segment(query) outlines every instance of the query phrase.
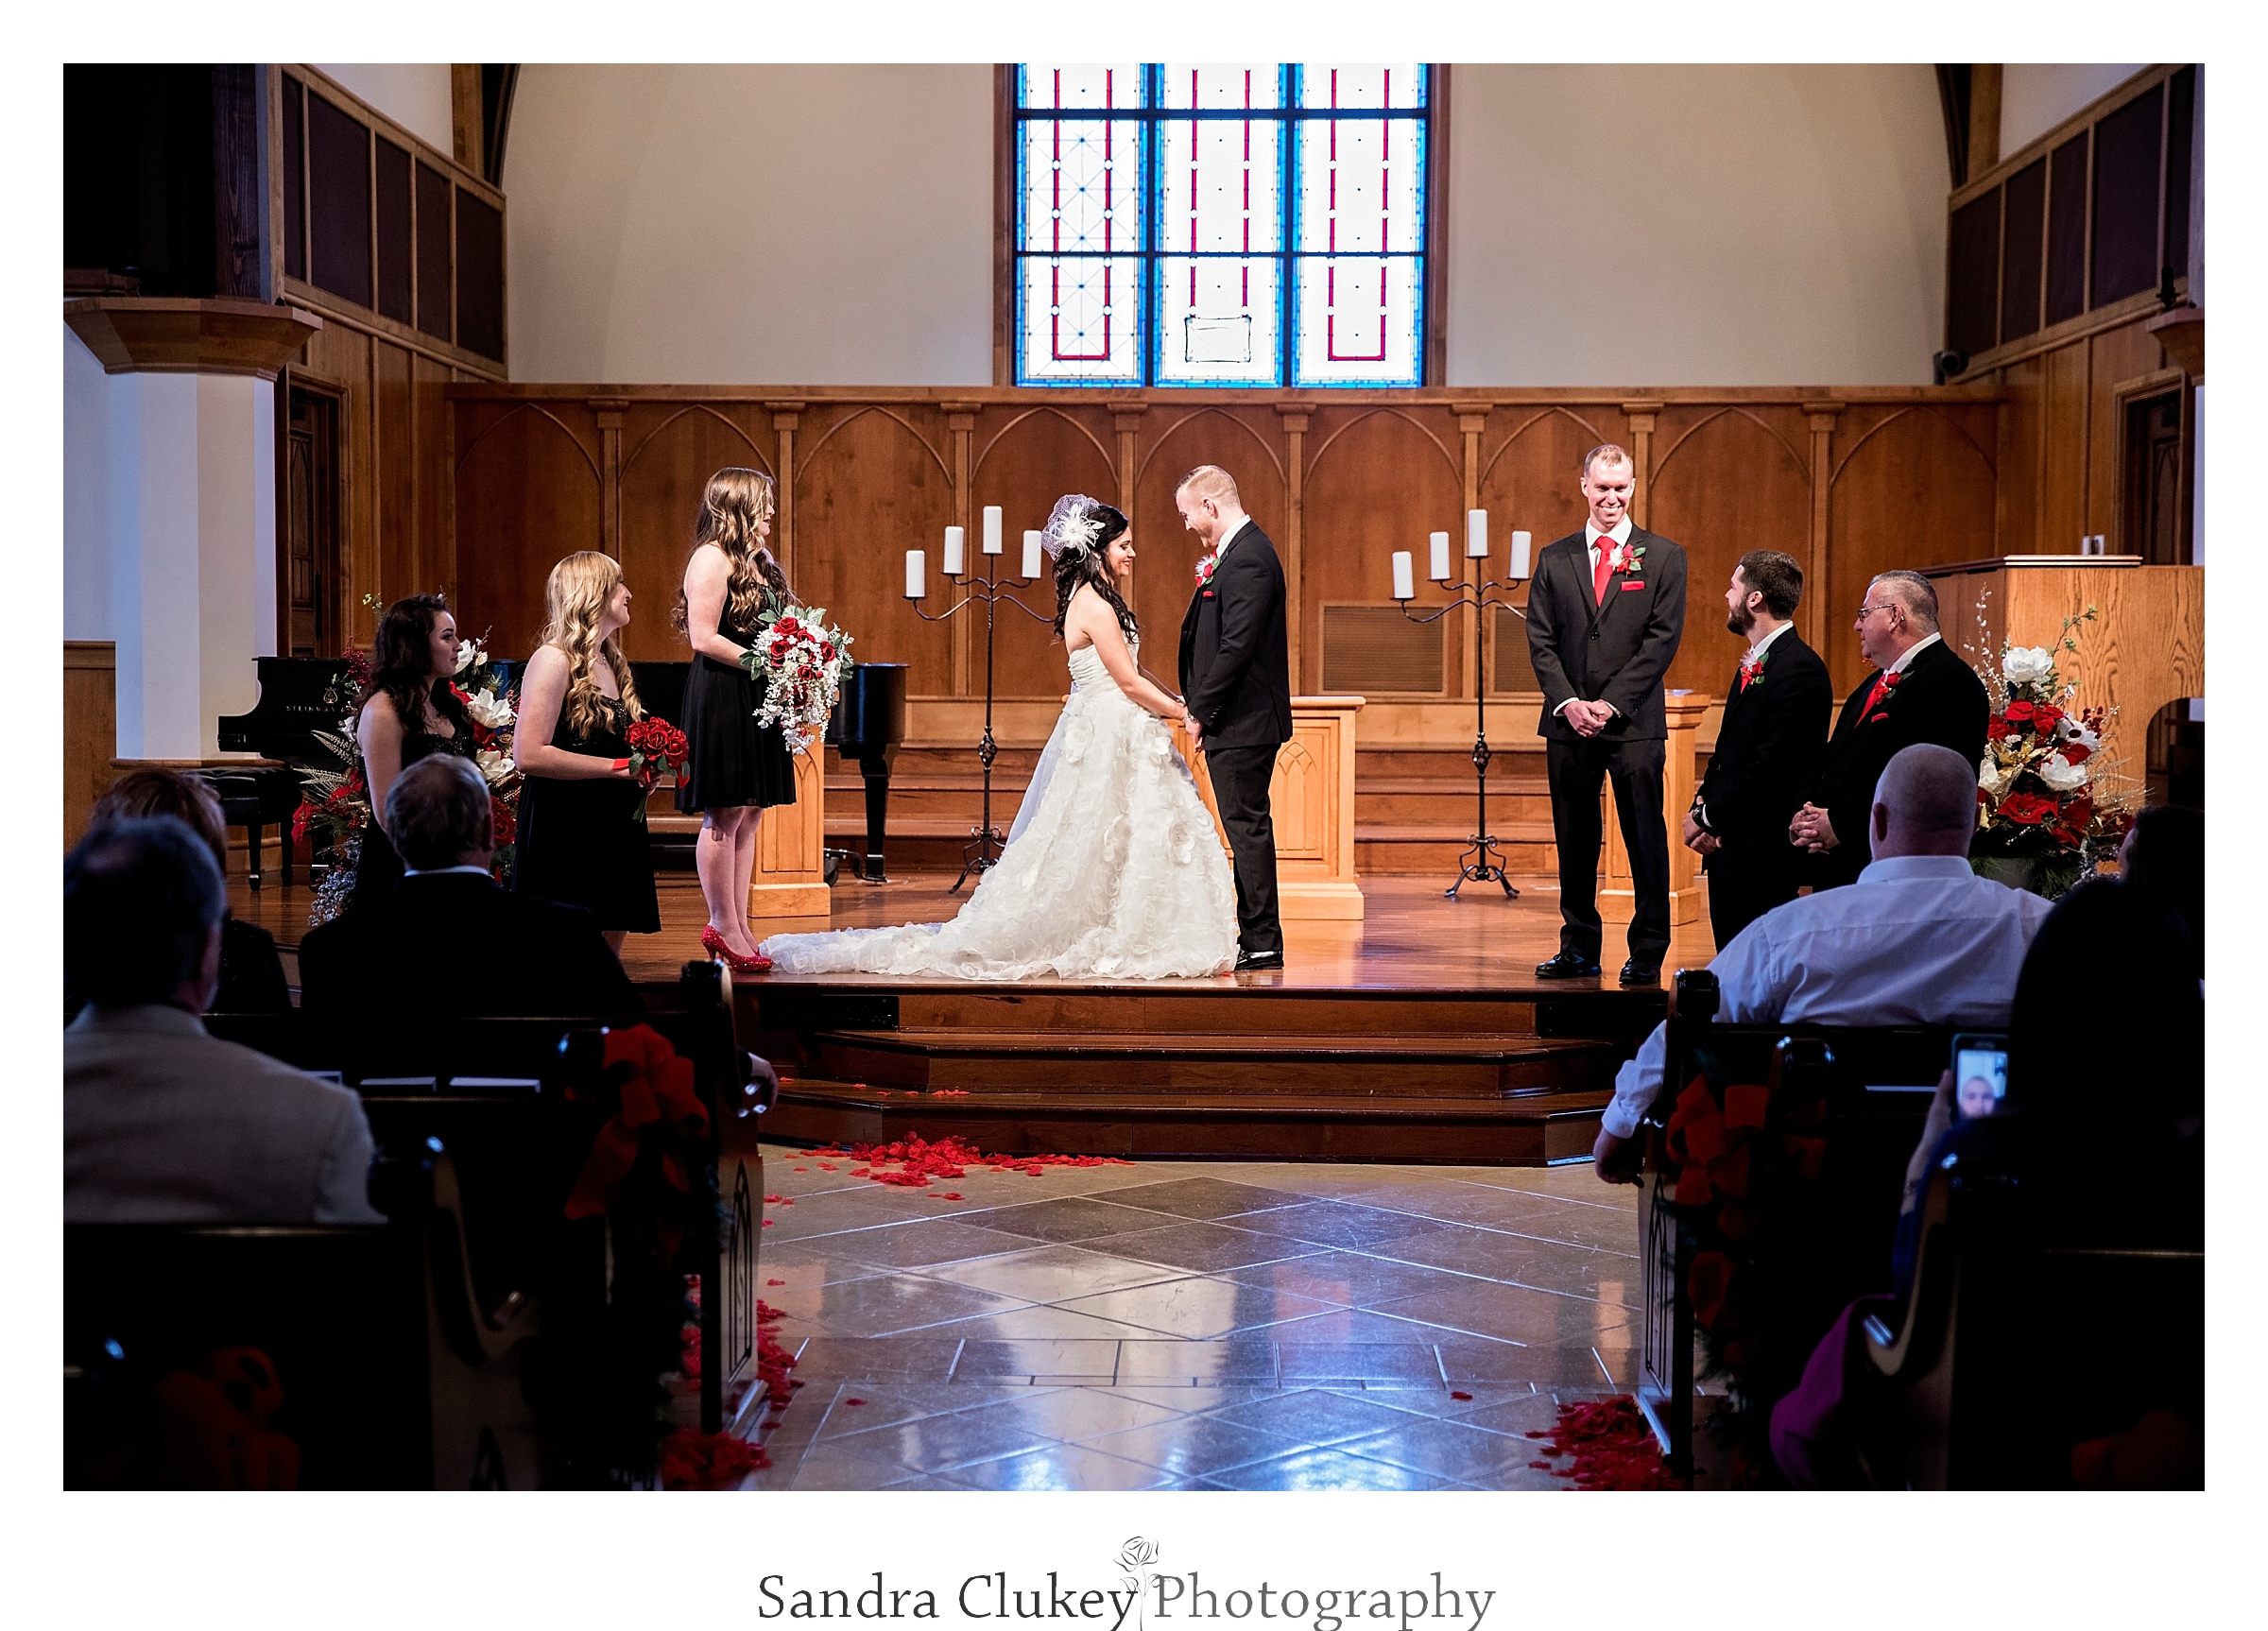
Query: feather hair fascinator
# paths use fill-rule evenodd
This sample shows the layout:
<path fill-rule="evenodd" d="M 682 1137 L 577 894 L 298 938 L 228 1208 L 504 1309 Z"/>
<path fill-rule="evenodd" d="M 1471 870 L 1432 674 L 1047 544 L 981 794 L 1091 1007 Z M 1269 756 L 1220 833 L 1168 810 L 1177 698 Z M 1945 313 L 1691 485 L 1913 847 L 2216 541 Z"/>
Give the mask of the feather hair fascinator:
<path fill-rule="evenodd" d="M 1040 543 L 1051 558 L 1082 555 L 1102 547 L 1125 531 L 1127 520 L 1118 510 L 1088 496 L 1076 493 L 1060 496 L 1042 530 Z"/>

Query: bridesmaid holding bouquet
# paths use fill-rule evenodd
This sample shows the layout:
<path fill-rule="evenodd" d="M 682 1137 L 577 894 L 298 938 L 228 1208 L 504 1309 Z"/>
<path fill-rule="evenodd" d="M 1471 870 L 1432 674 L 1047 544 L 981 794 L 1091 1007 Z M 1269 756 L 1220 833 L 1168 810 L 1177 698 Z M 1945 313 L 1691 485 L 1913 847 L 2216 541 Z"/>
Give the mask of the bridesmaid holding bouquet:
<path fill-rule="evenodd" d="M 521 893 L 585 907 L 593 913 L 610 946 L 619 953 L 627 932 L 655 933 L 661 924 L 644 802 L 652 781 L 633 760 L 630 735 L 645 715 L 617 636 L 630 620 L 632 594 L 616 561 L 601 552 L 582 551 L 563 558 L 551 571 L 546 589 L 547 627 L 524 671 L 514 754 L 523 776 L 514 888 Z"/>

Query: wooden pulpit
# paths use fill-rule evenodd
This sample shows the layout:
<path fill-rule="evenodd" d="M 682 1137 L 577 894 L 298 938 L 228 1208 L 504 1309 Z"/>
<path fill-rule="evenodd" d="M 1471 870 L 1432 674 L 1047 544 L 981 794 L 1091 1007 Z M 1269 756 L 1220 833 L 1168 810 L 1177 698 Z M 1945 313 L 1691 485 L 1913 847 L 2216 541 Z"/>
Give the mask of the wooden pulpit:
<path fill-rule="evenodd" d="M 1280 919 L 1286 920 L 1361 920 L 1366 912 L 1354 865 L 1355 717 L 1366 704 L 1360 695 L 1294 696 L 1294 734 L 1279 751 L 1269 796 L 1277 846 Z M 1219 827 L 1217 806 L 1202 753 L 1194 753 L 1184 729 L 1175 723 L 1176 745 L 1192 766 L 1200 796 Z"/>
<path fill-rule="evenodd" d="M 796 803 L 765 809 L 759 826 L 748 908 L 750 919 L 827 918 L 831 910 L 830 891 L 824 878 L 824 793 L 823 750 L 815 746 L 812 751 L 792 754 L 796 781 Z"/>

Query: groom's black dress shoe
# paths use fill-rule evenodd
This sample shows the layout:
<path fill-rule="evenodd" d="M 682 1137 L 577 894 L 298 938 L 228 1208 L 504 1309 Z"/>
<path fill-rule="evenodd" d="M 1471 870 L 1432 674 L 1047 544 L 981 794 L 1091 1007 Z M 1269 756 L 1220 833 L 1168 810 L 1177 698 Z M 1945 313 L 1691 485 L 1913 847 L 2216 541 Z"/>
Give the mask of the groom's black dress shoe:
<path fill-rule="evenodd" d="M 1239 952 L 1235 965 L 1236 971 L 1280 970 L 1283 968 L 1283 955 L 1280 951 L 1254 952 Z"/>
<path fill-rule="evenodd" d="M 1658 963 L 1650 965 L 1642 964 L 1635 957 L 1624 964 L 1619 976 L 1619 984 L 1624 987 L 1658 987 L 1660 979 L 1660 967 Z"/>
<path fill-rule="evenodd" d="M 1597 976 L 1601 971 L 1599 963 L 1572 952 L 1563 950 L 1549 960 L 1537 966 L 1535 971 L 1537 977 L 1545 980 L 1560 980 Z"/>

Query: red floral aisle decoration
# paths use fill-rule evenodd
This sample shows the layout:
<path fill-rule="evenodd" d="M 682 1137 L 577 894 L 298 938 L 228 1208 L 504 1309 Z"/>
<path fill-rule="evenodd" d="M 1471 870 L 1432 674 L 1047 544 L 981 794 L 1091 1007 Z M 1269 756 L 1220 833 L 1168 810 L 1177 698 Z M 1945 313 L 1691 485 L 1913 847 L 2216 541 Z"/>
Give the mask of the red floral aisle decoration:
<path fill-rule="evenodd" d="M 1676 1099 L 1659 1146 L 1670 1187 L 1669 1206 L 1693 1238 L 1685 1291 L 1709 1351 L 1710 1370 L 1727 1376 L 1736 1406 L 1748 1413 L 1767 1408 L 1793 1383 L 1811 1349 L 1805 1281 L 1813 1190 L 1828 1153 L 1823 1096 L 1738 1081 L 1719 1088 L 1698 1073 Z"/>
<path fill-rule="evenodd" d="M 569 1218 L 598 1217 L 610 1210 L 640 1155 L 646 1128 L 672 1130 L 683 1141 L 705 1139 L 709 1115 L 695 1088 L 694 1066 L 652 1027 L 642 1025 L 607 1031 L 603 1065 L 616 1095 L 615 1112 L 602 1125 L 565 1206 Z M 689 1194 L 689 1149 L 669 1147 L 671 1140 L 660 1151 L 659 1176 L 673 1192 Z M 682 1230 L 675 1222 L 664 1221 L 658 1226 L 664 1251 L 674 1252 Z"/>
<path fill-rule="evenodd" d="M 706 1434 L 686 1427 L 670 1434 L 662 1444 L 659 1464 L 660 1485 L 665 1490 L 726 1490 L 735 1488 L 748 1473 L 770 1468 L 771 1460 L 762 1446 L 723 1434 Z"/>
<path fill-rule="evenodd" d="M 1048 1167 L 1093 1167 L 1135 1164 L 1120 1158 L 1056 1155 L 986 1155 L 960 1138 L 950 1135 L 933 1142 L 917 1133 L 891 1143 L 821 1147 L 807 1153 L 815 1157 L 840 1157 L 863 1162 L 848 1175 L 894 1187 L 923 1189 L 936 1180 L 966 1176 L 970 1168 L 1018 1172 L 1040 1177 Z"/>
<path fill-rule="evenodd" d="M 2115 851 L 2133 822 L 2121 779 L 2100 755 L 2111 713 L 2102 707 L 2072 709 L 2077 687 L 2060 678 L 2058 654 L 2079 652 L 2071 630 L 2098 615 L 2090 604 L 2083 613 L 2066 617 L 2054 641 L 2043 647 L 2001 646 L 1998 670 L 1984 676 L 1997 709 L 1988 721 L 1986 744 L 1979 764 L 1979 825 L 1970 849 L 1975 870 L 2052 898 L 2061 895 Z M 1985 620 L 1982 602 L 1977 616 L 1983 644 Z"/>
<path fill-rule="evenodd" d="M 1541 1448 L 1551 1456 L 1568 1458 L 1571 1465 L 1554 1468 L 1549 1461 L 1531 1461 L 1530 1467 L 1571 1481 L 1575 1489 L 1652 1490 L 1684 1489 L 1688 1485 L 1671 1474 L 1654 1434 L 1632 1398 L 1626 1395 L 1601 1401 L 1561 1404 L 1555 1429 L 1531 1431 L 1526 1437 L 1550 1441 Z"/>

